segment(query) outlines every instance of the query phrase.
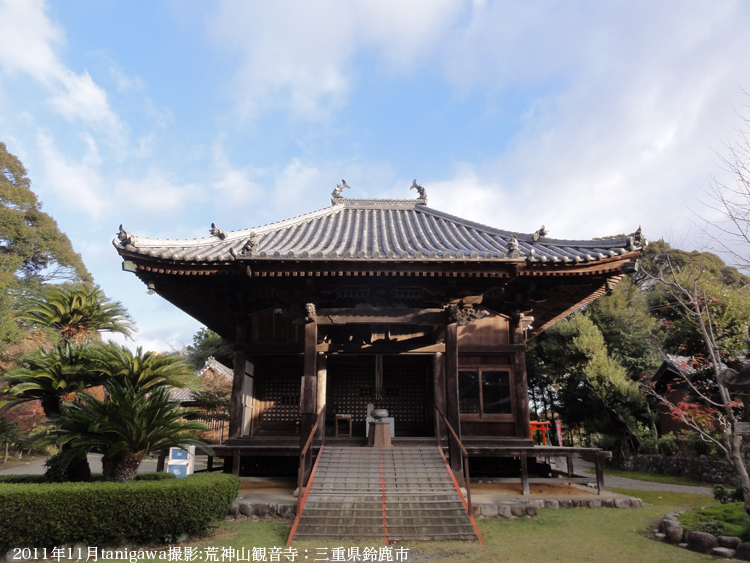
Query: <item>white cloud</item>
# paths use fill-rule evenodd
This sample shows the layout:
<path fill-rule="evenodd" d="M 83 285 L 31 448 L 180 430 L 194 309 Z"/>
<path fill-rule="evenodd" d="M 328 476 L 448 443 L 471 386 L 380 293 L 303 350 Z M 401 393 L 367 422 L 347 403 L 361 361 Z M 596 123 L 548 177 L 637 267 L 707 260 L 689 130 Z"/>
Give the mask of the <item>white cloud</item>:
<path fill-rule="evenodd" d="M 72 162 L 59 152 L 51 137 L 39 133 L 38 140 L 38 145 L 43 161 L 45 172 L 45 180 L 42 193 L 45 197 L 50 196 L 61 202 L 63 206 L 78 212 L 84 212 L 93 217 L 100 218 L 109 206 L 103 194 L 103 182 L 99 172 L 101 162 L 95 141 L 89 136 L 83 137 L 87 145 L 87 150 L 80 162 Z"/>
<path fill-rule="evenodd" d="M 153 221 L 153 215 L 164 216 L 165 211 L 169 214 L 164 218 L 179 221 L 180 215 L 189 205 L 205 201 L 207 197 L 206 190 L 196 183 L 180 183 L 173 175 L 158 169 L 149 170 L 142 178 L 121 177 L 115 180 L 113 194 L 117 201 L 121 202 L 122 207 L 121 211 L 135 217 L 139 218 L 144 215 L 151 216 L 149 220 Z"/>
<path fill-rule="evenodd" d="M 25 73 L 42 83 L 52 94 L 50 105 L 67 120 L 80 121 L 95 125 L 115 136 L 120 134 L 122 127 L 121 121 L 109 106 L 106 92 L 92 80 L 87 71 L 77 74 L 65 66 L 58 56 L 58 52 L 65 42 L 63 30 L 49 19 L 46 13 L 46 4 L 44 0 L 6 0 L 0 3 L 0 66 L 8 73 Z"/>
<path fill-rule="evenodd" d="M 214 206 L 215 220 L 224 222 L 228 221 L 234 223 L 232 229 L 239 229 L 251 226 L 241 223 L 247 220 L 248 209 L 263 197 L 263 187 L 250 178 L 262 175 L 263 171 L 247 167 L 243 168 L 234 168 L 218 142 L 214 147 L 214 156 L 213 160 L 214 174 L 218 179 L 210 185 L 214 192 L 211 197 L 218 204 Z"/>
<path fill-rule="evenodd" d="M 395 0 L 371 0 L 356 2 L 339 2 L 328 0 L 309 2 L 280 1 L 269 3 L 253 3 L 225 0 L 210 27 L 210 36 L 217 44 L 238 50 L 242 60 L 232 89 L 243 115 L 255 116 L 264 108 L 288 107 L 292 114 L 310 118 L 321 118 L 345 102 L 357 72 L 352 67 L 352 58 L 360 49 L 372 48 L 387 67 L 401 72 L 430 53 L 445 26 L 449 24 L 462 5 L 455 0 L 416 0 L 406 3 Z"/>
<path fill-rule="evenodd" d="M 649 237 L 690 232 L 689 206 L 695 207 L 694 193 L 717 171 L 718 160 L 712 149 L 722 150 L 722 141 L 732 135 L 737 122 L 732 110 L 744 100 L 739 86 L 750 76 L 750 36 L 744 32 L 749 11 L 742 2 L 728 2 L 708 11 L 703 4 L 635 3 L 584 5 L 557 3 L 519 5 L 495 2 L 474 10 L 466 26 L 457 33 L 459 41 L 442 55 L 447 78 L 460 92 L 518 90 L 530 92 L 527 111 L 521 121 L 521 128 L 503 152 L 471 165 L 477 182 L 499 192 L 494 198 L 487 193 L 481 207 L 465 206 L 469 215 L 496 215 L 491 224 L 529 232 L 546 223 L 553 237 L 580 238 L 633 231 L 641 221 Z M 474 182 L 459 175 L 450 182 Z"/>

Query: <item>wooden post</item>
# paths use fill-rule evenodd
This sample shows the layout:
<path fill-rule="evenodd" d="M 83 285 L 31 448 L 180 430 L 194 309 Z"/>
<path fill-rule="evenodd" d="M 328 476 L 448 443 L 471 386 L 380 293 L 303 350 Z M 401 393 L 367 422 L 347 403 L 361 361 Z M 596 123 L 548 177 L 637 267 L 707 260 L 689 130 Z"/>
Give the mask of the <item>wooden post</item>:
<path fill-rule="evenodd" d="M 531 434 L 528 395 L 528 390 L 525 357 L 525 352 L 517 352 L 513 354 L 514 379 L 516 408 L 516 436 L 519 438 L 528 439 Z M 525 338 L 520 316 L 513 316 L 510 323 L 512 344 L 525 344 Z"/>
<path fill-rule="evenodd" d="M 522 452 L 520 457 L 521 465 L 522 494 L 523 495 L 530 495 L 528 472 L 528 466 L 526 453 Z"/>
<path fill-rule="evenodd" d="M 601 495 L 604 489 L 604 482 L 602 462 L 602 456 L 597 452 L 595 455 L 595 467 L 596 471 L 597 487 L 598 495 Z"/>
<path fill-rule="evenodd" d="M 229 439 L 233 439 L 240 438 L 242 428 L 243 398 L 245 371 L 245 356 L 243 348 L 245 341 L 245 331 L 244 318 L 237 323 L 235 344 L 233 378 L 232 392 L 230 404 L 230 410 Z"/>
<path fill-rule="evenodd" d="M 299 425 L 300 441 L 300 450 L 303 448 L 315 423 L 317 415 L 317 323 L 313 321 L 305 323 L 304 334 L 304 371 L 301 379 L 300 398 L 300 421 Z M 312 447 L 308 452 L 305 462 L 305 484 L 312 467 Z"/>
<path fill-rule="evenodd" d="M 461 435 L 458 390 L 458 357 L 457 334 L 457 323 L 446 324 L 445 337 L 445 344 L 446 348 L 445 357 L 446 406 L 445 416 L 460 439 Z M 449 439 L 449 452 L 451 469 L 459 480 L 463 480 L 462 473 L 462 455 L 458 444 L 451 433 Z"/>
<path fill-rule="evenodd" d="M 159 472 L 164 472 L 165 470 L 165 463 L 168 451 L 170 450 L 164 450 L 164 449 L 159 452 L 156 471 Z"/>
<path fill-rule="evenodd" d="M 234 449 L 232 455 L 232 474 L 238 477 L 240 472 L 240 449 Z"/>
<path fill-rule="evenodd" d="M 573 478 L 575 473 L 574 472 L 574 468 L 573 455 L 568 455 L 567 458 L 567 474 L 569 478 Z"/>
<path fill-rule="evenodd" d="M 434 378 L 434 402 L 440 412 L 445 414 L 447 409 L 446 404 L 446 388 L 444 355 L 438 352 L 434 356 L 433 370 Z M 435 428 L 436 436 L 444 437 L 448 435 L 448 431 L 444 422 L 440 416 L 436 414 L 435 419 Z"/>
<path fill-rule="evenodd" d="M 323 353 L 324 354 L 318 354 L 317 359 L 317 407 L 318 411 L 327 404 L 326 398 L 327 388 L 327 354 Z M 321 421 L 317 435 L 318 438 L 323 439 L 325 435 L 325 414 Z"/>
<path fill-rule="evenodd" d="M 210 455 L 207 458 L 207 472 L 211 472 L 213 469 L 213 465 L 214 457 Z"/>

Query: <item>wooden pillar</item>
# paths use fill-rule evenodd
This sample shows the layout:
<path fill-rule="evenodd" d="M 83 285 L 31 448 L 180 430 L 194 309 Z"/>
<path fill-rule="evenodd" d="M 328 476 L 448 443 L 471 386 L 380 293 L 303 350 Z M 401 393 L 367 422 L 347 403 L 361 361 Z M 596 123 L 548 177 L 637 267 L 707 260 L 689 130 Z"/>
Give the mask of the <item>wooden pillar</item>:
<path fill-rule="evenodd" d="M 530 493 L 528 471 L 528 467 L 527 456 L 525 452 L 522 452 L 520 457 L 521 467 L 522 493 L 522 495 L 529 495 Z"/>
<path fill-rule="evenodd" d="M 445 337 L 445 357 L 446 411 L 443 412 L 459 438 L 461 438 L 458 389 L 458 357 L 457 334 L 457 323 L 446 324 Z M 458 444 L 449 431 L 450 436 L 449 443 L 449 451 L 451 468 L 457 476 L 462 476 L 462 462 L 461 451 Z"/>
<path fill-rule="evenodd" d="M 324 353 L 317 356 L 317 408 L 319 412 L 326 404 L 327 384 L 327 354 Z M 323 439 L 325 434 L 325 415 L 324 415 L 318 431 L 316 435 L 318 438 Z"/>
<path fill-rule="evenodd" d="M 235 476 L 239 476 L 240 470 L 240 460 L 241 462 L 240 454 L 240 450 L 234 448 L 232 458 L 232 474 Z"/>
<path fill-rule="evenodd" d="M 434 356 L 433 365 L 434 387 L 434 402 L 439 411 L 446 415 L 446 394 L 445 371 L 445 362 L 444 355 L 438 352 Z M 441 417 L 433 412 L 435 419 L 435 433 L 443 438 L 447 436 L 448 432 L 447 428 Z"/>
<path fill-rule="evenodd" d="M 317 324 L 314 320 L 305 324 L 304 333 L 304 368 L 301 380 L 300 397 L 300 420 L 299 424 L 300 442 L 300 450 L 303 448 L 309 436 L 317 416 Z M 312 467 L 312 451 L 308 450 L 305 467 L 305 483 Z"/>
<path fill-rule="evenodd" d="M 516 437 L 528 440 L 530 436 L 530 422 L 527 377 L 525 357 L 525 352 L 521 351 L 513 354 L 513 361 L 515 385 L 516 417 Z M 511 336 L 513 344 L 525 344 L 525 338 L 521 316 L 513 316 L 511 322 Z"/>
<path fill-rule="evenodd" d="M 601 495 L 604 489 L 604 480 L 602 462 L 602 457 L 598 451 L 595 455 L 595 467 L 597 483 L 597 491 L 598 495 Z"/>
<path fill-rule="evenodd" d="M 168 455 L 169 449 L 160 450 L 157 462 L 157 467 L 156 472 L 165 472 L 165 465 L 166 459 Z"/>
<path fill-rule="evenodd" d="M 232 395 L 231 396 L 229 414 L 230 418 L 229 425 L 229 440 L 241 438 L 242 424 L 244 383 L 245 375 L 245 362 L 244 345 L 246 342 L 245 319 L 241 318 L 237 323 L 235 343 Z M 240 462 L 240 449 L 233 450 L 232 471 L 233 475 L 239 476 Z"/>

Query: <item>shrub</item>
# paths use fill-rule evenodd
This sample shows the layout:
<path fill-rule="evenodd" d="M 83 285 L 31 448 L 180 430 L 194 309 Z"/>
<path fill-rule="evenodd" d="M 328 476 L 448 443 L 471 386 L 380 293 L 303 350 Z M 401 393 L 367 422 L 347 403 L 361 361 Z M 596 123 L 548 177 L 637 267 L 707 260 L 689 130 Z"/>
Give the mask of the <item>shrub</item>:
<path fill-rule="evenodd" d="M 600 448 L 606 451 L 615 451 L 619 450 L 619 442 L 617 438 L 613 436 L 604 434 L 596 438 L 595 443 L 596 447 Z"/>
<path fill-rule="evenodd" d="M 742 501 L 705 508 L 696 508 L 678 516 L 679 521 L 686 530 L 704 531 L 716 535 L 728 535 L 741 537 L 746 542 L 750 537 L 750 518 L 744 510 Z"/>
<path fill-rule="evenodd" d="M 668 456 L 672 456 L 676 454 L 679 449 L 678 445 L 677 438 L 674 434 L 670 433 L 664 435 L 659 438 L 657 443 L 659 451 L 664 455 Z"/>
<path fill-rule="evenodd" d="M 716 536 L 725 535 L 727 531 L 727 526 L 723 523 L 719 521 L 709 521 L 707 522 L 702 522 L 697 525 L 696 531 L 708 533 Z"/>
<path fill-rule="evenodd" d="M 40 475 L 34 474 L 10 474 L 8 475 L 0 475 L 0 483 L 17 484 L 44 483 L 59 482 L 57 481 L 51 481 L 47 474 Z M 160 481 L 177 478 L 174 474 L 167 472 L 152 472 L 150 473 L 137 474 L 133 481 Z M 91 482 L 99 482 L 104 481 L 102 473 L 92 473 Z"/>
<path fill-rule="evenodd" d="M 120 545 L 126 542 L 139 543 L 159 543 L 170 541 L 184 533 L 191 534 L 203 531 L 214 521 L 223 518 L 237 494 L 240 480 L 230 475 L 220 474 L 200 474 L 181 479 L 159 477 L 127 483 L 99 482 L 87 483 L 48 483 L 0 484 L 0 548 L 5 549 L 12 546 L 37 547 L 82 543 L 89 545 Z"/>
<path fill-rule="evenodd" d="M 682 430 L 682 436 L 688 449 L 698 456 L 705 455 L 711 455 L 716 453 L 716 448 L 715 444 L 703 440 L 698 432 L 692 431 L 686 431 Z"/>
<path fill-rule="evenodd" d="M 712 491 L 714 499 L 723 504 L 727 504 L 731 502 L 744 502 L 744 496 L 741 487 L 736 487 L 733 489 L 728 489 L 720 484 L 715 484 Z"/>
<path fill-rule="evenodd" d="M 657 442 L 653 437 L 649 436 L 644 436 L 641 440 L 638 449 L 638 453 L 642 455 L 652 455 L 657 453 Z"/>

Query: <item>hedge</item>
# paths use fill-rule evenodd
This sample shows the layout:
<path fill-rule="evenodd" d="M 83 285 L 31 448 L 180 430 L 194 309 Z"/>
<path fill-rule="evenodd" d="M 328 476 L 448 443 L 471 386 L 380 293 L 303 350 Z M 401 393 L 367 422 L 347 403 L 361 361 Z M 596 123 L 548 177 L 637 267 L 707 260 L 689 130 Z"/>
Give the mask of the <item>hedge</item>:
<path fill-rule="evenodd" d="M 0 484 L 6 483 L 15 484 L 50 483 L 44 474 L 10 474 L 8 475 L 0 475 Z M 158 481 L 176 478 L 174 474 L 167 472 L 153 472 L 149 473 L 136 474 L 134 481 Z M 102 473 L 92 473 L 90 482 L 99 482 L 104 481 Z"/>
<path fill-rule="evenodd" d="M 62 483 L 0 484 L 0 548 L 21 547 L 45 547 L 81 543 L 93 546 L 118 546 L 127 543 L 163 543 L 173 541 L 180 535 L 204 531 L 214 521 L 224 518 L 230 505 L 236 498 L 240 479 L 228 474 L 200 474 L 181 479 L 138 481 L 123 484 L 110 482 Z"/>

